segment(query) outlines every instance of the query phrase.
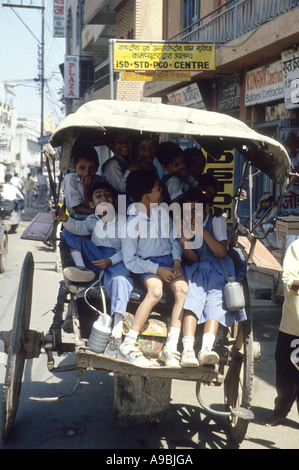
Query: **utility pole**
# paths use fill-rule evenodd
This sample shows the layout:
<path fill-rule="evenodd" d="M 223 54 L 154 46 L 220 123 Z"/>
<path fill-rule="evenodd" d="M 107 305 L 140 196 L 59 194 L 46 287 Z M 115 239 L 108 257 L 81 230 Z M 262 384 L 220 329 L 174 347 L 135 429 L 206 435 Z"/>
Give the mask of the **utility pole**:
<path fill-rule="evenodd" d="M 45 9 L 44 0 L 42 0 L 42 5 L 40 6 L 28 5 L 24 5 L 22 0 L 21 4 L 3 3 L 2 5 L 3 7 L 18 8 L 36 9 L 41 10 L 41 68 L 41 125 L 40 136 L 42 139 L 44 132 L 44 67 L 45 45 L 45 40 L 44 15 Z M 42 152 L 41 152 L 40 165 L 42 169 L 43 163 L 43 156 Z M 42 145 L 41 146 L 41 151 L 42 151 Z"/>

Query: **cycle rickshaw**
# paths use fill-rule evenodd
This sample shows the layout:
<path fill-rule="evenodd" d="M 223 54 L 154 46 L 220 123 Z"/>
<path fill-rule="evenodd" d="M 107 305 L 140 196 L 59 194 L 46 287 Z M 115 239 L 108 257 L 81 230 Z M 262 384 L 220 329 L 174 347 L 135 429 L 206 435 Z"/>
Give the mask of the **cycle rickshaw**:
<path fill-rule="evenodd" d="M 92 351 L 87 345 L 87 339 L 97 314 L 95 305 L 101 304 L 101 311 L 105 308 L 106 297 L 103 289 L 96 284 L 78 293 L 70 291 L 62 282 L 59 288 L 52 324 L 47 334 L 30 330 L 30 320 L 34 263 L 32 254 L 28 251 L 21 272 L 12 330 L 0 333 L 8 355 L 6 377 L 3 391 L 1 425 L 2 437 L 5 441 L 12 433 L 18 406 L 25 360 L 38 358 L 42 350 L 46 352 L 48 370 L 61 373 L 66 370 L 76 370 L 78 374 L 77 382 L 68 394 L 58 397 L 39 399 L 48 402 L 61 400 L 70 396 L 78 388 L 84 370 L 100 370 L 114 373 L 115 398 L 114 407 L 118 417 L 127 410 L 141 411 L 150 419 L 165 416 L 169 410 L 171 385 L 173 379 L 192 381 L 196 382 L 196 394 L 200 406 L 210 413 L 227 417 L 230 438 L 236 443 L 240 443 L 245 437 L 249 421 L 254 418 L 251 411 L 252 387 L 255 361 L 259 360 L 259 344 L 254 341 L 249 291 L 246 274 L 242 282 L 245 294 L 247 321 L 234 324 L 233 328 L 226 328 L 216 343 L 220 359 L 219 365 L 194 368 L 171 369 L 155 363 L 151 368 L 142 368 Z M 235 149 L 239 158 L 245 158 L 240 186 L 235 198 L 235 220 L 232 239 L 250 265 L 257 241 L 253 233 L 241 225 L 237 210 L 238 202 L 248 170 L 251 165 L 270 177 L 281 189 L 279 197 L 275 203 L 277 210 L 289 183 L 292 168 L 287 152 L 279 142 L 257 133 L 240 121 L 219 113 L 160 104 L 97 100 L 85 104 L 75 113 L 66 117 L 50 138 L 50 151 L 45 154 L 48 167 L 55 156 L 51 154 L 51 149 L 61 148 L 58 191 L 54 188 L 52 180 L 54 203 L 58 202 L 59 189 L 63 176 L 70 166 L 71 149 L 75 142 L 86 143 L 96 146 L 106 145 L 106 135 L 109 130 L 115 129 L 162 134 L 187 136 L 196 140 L 205 151 L 218 160 L 226 149 Z M 223 386 L 224 411 L 215 411 L 201 399 L 201 384 Z M 73 353 L 76 358 L 71 366 L 55 366 L 55 354 L 59 355 Z M 145 293 L 137 287 L 132 293 L 128 309 L 132 314 Z M 65 341 L 61 334 L 62 324 L 67 318 L 71 321 L 72 341 Z M 166 294 L 157 306 L 157 313 L 168 316 L 169 302 Z M 249 240 L 249 249 L 245 250 L 243 245 L 238 242 L 242 239 Z M 62 266 L 68 255 L 61 249 Z"/>

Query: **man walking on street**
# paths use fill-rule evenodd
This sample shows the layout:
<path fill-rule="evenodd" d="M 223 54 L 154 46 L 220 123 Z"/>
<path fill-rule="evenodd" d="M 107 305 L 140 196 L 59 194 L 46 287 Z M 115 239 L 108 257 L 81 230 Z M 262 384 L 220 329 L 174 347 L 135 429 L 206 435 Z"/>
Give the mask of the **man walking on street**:
<path fill-rule="evenodd" d="M 38 175 L 37 176 L 38 196 L 38 204 L 40 205 L 44 205 L 46 202 L 47 181 L 47 177 L 42 173 L 42 169 L 39 169 Z"/>
<path fill-rule="evenodd" d="M 288 248 L 284 259 L 282 280 L 285 286 L 285 297 L 282 312 L 282 317 L 279 329 L 275 356 L 276 360 L 276 385 L 277 395 L 273 414 L 263 422 L 267 426 L 275 426 L 281 423 L 288 414 L 296 400 L 299 414 L 299 239 L 296 239 Z"/>

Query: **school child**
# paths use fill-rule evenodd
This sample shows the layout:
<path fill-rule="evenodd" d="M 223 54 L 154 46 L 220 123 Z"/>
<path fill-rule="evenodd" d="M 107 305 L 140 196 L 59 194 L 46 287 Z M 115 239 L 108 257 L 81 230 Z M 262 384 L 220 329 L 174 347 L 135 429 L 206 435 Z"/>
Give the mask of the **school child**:
<path fill-rule="evenodd" d="M 147 291 L 146 296 L 137 309 L 133 323 L 124 341 L 120 346 L 118 356 L 124 360 L 138 366 L 150 367 L 151 363 L 135 345 L 138 335 L 153 309 L 160 300 L 163 294 L 163 283 L 166 283 L 174 295 L 174 302 L 171 319 L 171 324 L 166 344 L 159 357 L 167 366 L 180 367 L 179 362 L 180 357 L 177 348 L 181 327 L 183 312 L 182 308 L 187 294 L 187 284 L 181 270 L 181 256 L 182 252 L 179 241 L 173 237 L 172 223 L 165 208 L 159 207 L 161 192 L 159 181 L 155 173 L 147 170 L 132 171 L 127 180 L 127 194 L 136 202 L 129 207 L 129 215 L 126 227 L 126 236 L 122 236 L 122 246 L 124 265 L 143 282 Z"/>
<path fill-rule="evenodd" d="M 114 156 L 105 162 L 102 167 L 102 174 L 105 180 L 120 194 L 124 194 L 126 190 L 126 180 L 129 173 L 128 167 L 132 160 L 132 138 L 130 133 L 119 130 L 108 134 L 108 147 L 114 152 Z"/>
<path fill-rule="evenodd" d="M 184 154 L 180 146 L 172 142 L 168 141 L 160 144 L 157 149 L 157 158 L 162 168 L 164 173 L 161 179 L 161 186 L 167 190 L 169 197 L 169 202 L 178 202 L 184 193 L 191 187 L 197 184 L 195 180 L 188 179 L 185 175 Z"/>
<path fill-rule="evenodd" d="M 80 219 L 83 219 L 94 212 L 89 205 L 87 196 L 88 188 L 98 181 L 104 181 L 101 176 L 96 174 L 99 166 L 99 160 L 98 155 L 94 147 L 85 145 L 74 147 L 72 153 L 72 171 L 65 176 L 63 184 L 64 196 L 66 208 L 70 216 Z"/>
<path fill-rule="evenodd" d="M 206 165 L 206 161 L 205 157 L 203 153 L 200 148 L 195 147 L 185 149 L 183 154 L 184 156 L 185 173 L 188 178 L 194 180 L 193 186 L 196 186 L 195 181 L 198 181 L 198 178 L 203 174 Z"/>
<path fill-rule="evenodd" d="M 247 319 L 245 309 L 234 312 L 229 312 L 224 304 L 222 291 L 227 279 L 224 266 L 231 276 L 236 276 L 232 259 L 227 254 L 228 248 L 226 218 L 213 216 L 210 210 L 213 203 L 213 198 L 199 192 L 196 187 L 184 196 L 182 202 L 191 202 L 194 209 L 196 203 L 203 203 L 203 214 L 202 243 L 200 247 L 195 249 L 187 249 L 185 244 L 192 239 L 183 234 L 180 240 L 185 260 L 184 271 L 189 287 L 188 294 L 184 305 L 183 336 L 183 350 L 181 360 L 181 367 L 195 367 L 207 364 L 216 364 L 220 360 L 213 348 L 219 323 L 227 327 L 231 327 L 235 321 L 242 321 Z M 204 324 L 201 350 L 196 358 L 194 350 L 195 335 L 197 324 Z M 195 233 L 194 240 L 201 235 Z"/>
<path fill-rule="evenodd" d="M 88 196 L 90 208 L 95 212 L 82 222 L 69 217 L 62 209 L 57 216 L 64 224 L 63 236 L 70 248 L 75 250 L 78 255 L 76 266 L 66 267 L 63 272 L 65 278 L 71 282 L 79 282 L 83 279 L 81 264 L 87 268 L 87 274 L 91 273 L 94 279 L 95 273 L 99 273 L 104 269 L 104 287 L 111 300 L 111 315 L 113 319 L 112 335 L 104 353 L 109 356 L 116 356 L 122 335 L 122 325 L 127 306 L 133 287 L 133 282 L 129 272 L 122 261 L 121 241 L 119 235 L 125 221 L 120 218 L 115 210 L 116 206 L 116 195 L 114 189 L 105 182 L 99 182 L 89 189 Z"/>
<path fill-rule="evenodd" d="M 132 163 L 127 167 L 130 171 L 142 169 L 148 169 L 156 172 L 156 168 L 153 163 L 155 158 L 155 143 L 151 135 L 142 133 L 134 137 L 133 142 Z"/>

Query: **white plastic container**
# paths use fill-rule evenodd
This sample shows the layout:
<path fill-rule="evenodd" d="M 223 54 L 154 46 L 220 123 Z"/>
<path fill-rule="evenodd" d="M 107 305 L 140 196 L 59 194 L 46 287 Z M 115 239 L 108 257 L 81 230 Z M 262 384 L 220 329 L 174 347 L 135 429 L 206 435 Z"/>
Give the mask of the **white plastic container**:
<path fill-rule="evenodd" d="M 224 300 L 226 306 L 229 311 L 236 311 L 241 309 L 245 307 L 245 300 L 244 293 L 242 285 L 235 280 L 235 278 L 229 278 L 229 282 L 225 285 L 223 290 Z"/>
<path fill-rule="evenodd" d="M 111 327 L 112 321 L 111 317 L 103 314 L 99 316 L 99 318 L 94 322 L 89 339 L 88 338 L 87 346 L 93 351 L 97 353 L 103 353 L 105 349 L 112 331 Z"/>

